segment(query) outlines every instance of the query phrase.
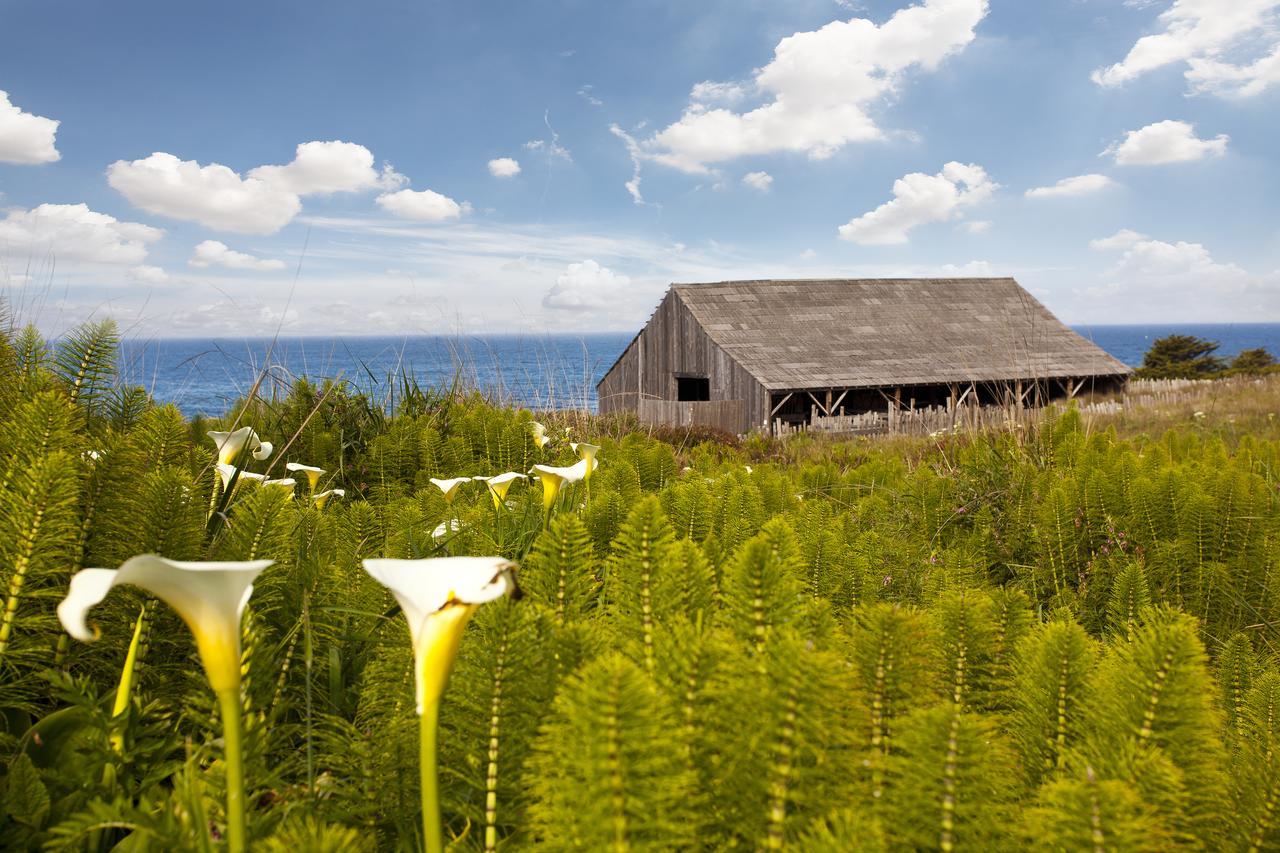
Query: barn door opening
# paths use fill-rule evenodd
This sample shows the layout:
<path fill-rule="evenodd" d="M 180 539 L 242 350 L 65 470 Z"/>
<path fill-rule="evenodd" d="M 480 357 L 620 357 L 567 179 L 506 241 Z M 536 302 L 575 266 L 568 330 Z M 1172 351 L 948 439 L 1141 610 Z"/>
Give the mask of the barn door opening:
<path fill-rule="evenodd" d="M 677 376 L 677 400 L 683 402 L 710 401 L 710 389 L 709 378 L 704 376 Z"/>

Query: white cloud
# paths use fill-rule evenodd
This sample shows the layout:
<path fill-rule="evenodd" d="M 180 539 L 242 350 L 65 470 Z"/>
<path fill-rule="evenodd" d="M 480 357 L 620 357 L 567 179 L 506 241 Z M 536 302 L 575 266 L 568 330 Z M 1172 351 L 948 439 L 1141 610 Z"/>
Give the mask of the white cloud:
<path fill-rule="evenodd" d="M 1108 239 L 1091 243 L 1091 247 L 1123 252 L 1120 260 L 1104 274 L 1099 285 L 1084 291 L 1083 296 L 1093 304 L 1142 316 L 1157 322 L 1193 318 L 1203 322 L 1224 321 L 1242 316 L 1275 317 L 1280 311 L 1280 271 L 1264 274 L 1253 273 L 1234 263 L 1216 261 L 1204 244 L 1182 241 L 1171 243 L 1149 238 L 1131 231 L 1123 231 Z"/>
<path fill-rule="evenodd" d="M 165 270 L 157 266 L 149 265 L 140 265 L 131 268 L 128 273 L 129 278 L 136 281 L 147 284 L 163 284 L 169 282 L 169 275 Z"/>
<path fill-rule="evenodd" d="M 401 188 L 408 180 L 385 163 L 381 174 L 374 167 L 374 156 L 366 147 L 353 143 L 335 140 L 300 143 L 296 148 L 294 160 L 286 165 L 263 165 L 247 172 L 247 178 L 261 180 L 300 196 L 319 195 L 375 189 L 392 190 Z"/>
<path fill-rule="evenodd" d="M 492 176 L 500 178 L 509 178 L 520 174 L 521 170 L 519 163 L 514 158 L 504 157 L 489 160 L 487 165 L 489 171 Z"/>
<path fill-rule="evenodd" d="M 762 171 L 754 171 L 744 175 L 742 179 L 743 184 L 753 189 L 763 192 L 768 192 L 771 187 L 774 178 L 766 172 Z"/>
<path fill-rule="evenodd" d="M 28 211 L 11 211 L 0 223 L 0 250 L 12 257 L 40 257 L 50 253 L 55 259 L 110 264 L 139 264 L 147 258 L 148 245 L 162 238 L 164 231 L 144 224 L 120 221 L 109 215 L 96 212 L 81 204 L 42 204 Z"/>
<path fill-rule="evenodd" d="M 407 189 L 396 192 L 384 194 L 377 197 L 376 201 L 378 205 L 391 214 L 404 219 L 432 222 L 439 222 L 459 218 L 471 209 L 468 204 L 461 204 L 446 196 L 431 190 L 417 191 Z"/>
<path fill-rule="evenodd" d="M 555 310 L 582 311 L 593 311 L 606 308 L 626 296 L 630 283 L 629 276 L 617 274 L 593 260 L 589 259 L 579 263 L 570 263 L 541 301 L 544 307 Z"/>
<path fill-rule="evenodd" d="M 944 221 L 953 217 L 961 208 L 977 204 L 989 198 L 1000 186 L 991 181 L 982 167 L 953 161 L 946 164 L 938 174 L 910 173 L 899 179 L 893 185 L 893 199 L 839 227 L 839 237 L 864 245 L 890 245 L 907 243 L 910 229 L 923 224 Z"/>
<path fill-rule="evenodd" d="M 278 231 L 290 222 L 302 207 L 297 194 L 277 184 L 257 178 L 244 178 L 226 166 L 214 162 L 204 167 L 195 161 L 183 161 L 171 154 L 157 152 L 141 160 L 115 162 L 107 168 L 108 183 L 136 206 L 151 213 L 200 223 L 214 229 L 245 234 L 269 234 Z"/>
<path fill-rule="evenodd" d="M 1103 151 L 1102 155 L 1112 154 L 1119 165 L 1156 165 L 1197 160 L 1209 157 L 1222 156 L 1226 151 L 1229 139 L 1225 133 L 1211 139 L 1201 139 L 1195 136 L 1193 125 L 1185 121 L 1166 120 L 1151 124 L 1137 130 L 1127 132 L 1123 140 L 1113 144 Z"/>
<path fill-rule="evenodd" d="M 587 84 L 580 87 L 577 92 L 580 97 L 592 106 L 599 107 L 603 105 L 603 101 L 593 94 L 593 85 Z"/>
<path fill-rule="evenodd" d="M 622 140 L 626 146 L 632 165 L 632 177 L 624 183 L 625 188 L 635 204 L 640 205 L 647 204 L 640 190 L 641 182 L 641 163 L 643 156 L 639 145 L 634 138 L 615 123 L 610 125 L 609 129 L 611 133 Z"/>
<path fill-rule="evenodd" d="M 1111 236 L 1092 240 L 1089 244 L 1090 249 L 1097 251 L 1107 251 L 1125 249 L 1148 239 L 1146 235 L 1130 229 L 1121 229 Z"/>
<path fill-rule="evenodd" d="M 261 259 L 248 254 L 232 250 L 220 241 L 206 239 L 195 247 L 193 256 L 188 260 L 188 266 L 206 268 L 212 266 L 219 266 L 231 269 L 261 271 L 283 270 L 286 266 L 283 261 L 275 259 Z"/>
<path fill-rule="evenodd" d="M 1186 63 L 1184 75 L 1192 91 L 1244 97 L 1258 94 L 1280 80 L 1280 28 L 1277 21 L 1280 0 L 1177 0 L 1157 17 L 1161 30 L 1138 39 L 1122 61 L 1092 73 L 1094 82 L 1104 86 L 1118 86 L 1159 68 Z"/>
<path fill-rule="evenodd" d="M 969 234 L 977 235 L 987 233 L 992 226 L 992 222 L 988 220 L 972 220 L 961 223 L 961 227 Z"/>
<path fill-rule="evenodd" d="M 40 164 L 58 161 L 61 156 L 54 145 L 59 121 L 28 113 L 11 103 L 7 92 L 0 89 L 0 162 L 23 164 Z"/>
<path fill-rule="evenodd" d="M 1075 197 L 1094 193 L 1112 186 L 1115 182 L 1103 174 L 1087 174 L 1062 179 L 1052 185 L 1028 189 L 1025 193 L 1026 198 L 1034 198 Z"/>
<path fill-rule="evenodd" d="M 647 156 L 685 172 L 705 173 L 710 165 L 743 156 L 786 151 L 802 153 L 816 159 L 826 158 L 851 142 L 880 139 L 884 135 L 867 111 L 896 92 L 911 69 L 932 71 L 949 56 L 965 48 L 974 38 L 974 29 L 987 13 L 987 0 L 928 0 L 897 12 L 880 26 L 865 18 L 832 22 L 815 31 L 794 33 L 778 42 L 771 61 L 756 71 L 750 83 L 703 82 L 694 87 L 690 103 L 679 120 L 642 143 Z M 712 103 L 732 102 L 748 91 L 768 101 L 762 105 L 742 113 Z"/>

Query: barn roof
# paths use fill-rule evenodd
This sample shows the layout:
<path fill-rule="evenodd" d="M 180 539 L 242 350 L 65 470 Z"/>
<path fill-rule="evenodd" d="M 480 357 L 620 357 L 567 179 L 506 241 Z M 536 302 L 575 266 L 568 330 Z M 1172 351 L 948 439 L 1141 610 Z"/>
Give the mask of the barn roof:
<path fill-rule="evenodd" d="M 701 284 L 673 284 L 672 289 L 715 343 L 769 389 L 791 389 L 899 385 L 1128 374 L 1129 368 L 1061 323 L 1012 278 L 956 278 L 952 279 L 863 279 L 738 281 Z"/>

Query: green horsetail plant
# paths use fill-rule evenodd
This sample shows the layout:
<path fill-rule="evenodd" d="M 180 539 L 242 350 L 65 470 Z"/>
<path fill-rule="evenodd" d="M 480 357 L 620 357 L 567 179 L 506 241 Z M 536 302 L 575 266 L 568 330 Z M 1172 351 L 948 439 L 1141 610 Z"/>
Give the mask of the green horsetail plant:
<path fill-rule="evenodd" d="M 567 513 L 556 516 L 548 528 L 537 536 L 522 568 L 520 585 L 532 601 L 546 608 L 552 613 L 557 624 L 580 621 L 594 607 L 597 589 L 599 585 L 593 547 L 586 527 L 578 515 Z"/>
<path fill-rule="evenodd" d="M 762 651 L 769 633 L 776 628 L 794 623 L 801 616 L 803 562 L 791 528 L 782 519 L 774 519 L 741 547 L 726 573 L 723 590 L 724 602 L 723 618 L 726 625 L 741 639 L 752 644 L 757 651 Z"/>
<path fill-rule="evenodd" d="M 416 707 L 420 722 L 420 769 L 423 846 L 426 853 L 442 853 L 443 839 L 437 769 L 437 733 L 441 698 L 454 664 L 465 627 L 480 604 L 499 599 L 515 589 L 514 565 L 497 557 L 458 557 L 417 560 L 367 559 L 363 564 L 368 574 L 391 591 L 408 621 L 414 653 Z"/>
<path fill-rule="evenodd" d="M 1226 716 L 1226 731 L 1230 741 L 1243 735 L 1245 726 L 1244 711 L 1250 691 L 1261 667 L 1248 637 L 1241 632 L 1230 637 L 1218 653 L 1216 670 L 1221 690 L 1221 706 Z"/>
<path fill-rule="evenodd" d="M 1155 610 L 1144 614 L 1144 621 L 1128 641 L 1114 644 L 1100 664 L 1088 711 L 1089 729 L 1079 757 L 1103 779 L 1117 779 L 1132 785 L 1160 814 L 1163 822 L 1179 836 L 1214 849 L 1224 843 L 1225 753 L 1219 734 L 1221 723 L 1216 694 L 1194 618 L 1168 610 Z"/>
<path fill-rule="evenodd" d="M 529 811 L 534 845 L 545 849 L 613 851 L 687 849 L 697 841 L 694 816 L 690 811 L 695 780 L 686 768 L 680 747 L 678 718 L 671 705 L 641 668 L 616 652 L 588 663 L 560 689 L 536 744 L 529 779 L 534 799 Z"/>
<path fill-rule="evenodd" d="M 115 584 L 137 585 L 167 602 L 184 619 L 193 634 L 207 678 L 217 698 L 222 718 L 226 765 L 228 850 L 241 853 L 248 848 L 242 745 L 241 687 L 241 618 L 253 589 L 253 581 L 272 561 L 205 563 L 175 562 L 148 554 L 127 560 L 118 570 L 87 568 L 72 577 L 69 592 L 57 610 L 64 627 L 74 638 L 87 642 L 97 639 L 97 628 L 91 630 L 86 622 L 87 611 L 103 600 Z"/>
<path fill-rule="evenodd" d="M 1238 736 L 1231 764 L 1232 814 L 1234 818 L 1234 842 L 1238 849 L 1258 850 L 1274 848 L 1280 840 L 1280 674 L 1271 669 L 1258 678 L 1239 709 Z"/>
<path fill-rule="evenodd" d="M 1152 806 L 1126 782 L 1100 779 L 1087 765 L 1079 775 L 1051 778 L 1037 790 L 1035 801 L 1023 812 L 1018 841 L 1025 849 L 1058 853 L 1085 850 L 1099 851 L 1118 850 L 1146 853 L 1159 853 L 1176 847 L 1175 839 Z"/>
<path fill-rule="evenodd" d="M 642 658 L 646 671 L 652 675 L 654 667 L 653 639 L 656 626 L 674 610 L 682 610 L 685 604 L 675 594 L 676 590 L 668 573 L 667 557 L 675 539 L 657 497 L 649 496 L 636 505 L 620 529 L 605 569 L 602 595 L 622 644 L 633 643 L 643 650 Z"/>
<path fill-rule="evenodd" d="M 1079 747 L 1086 732 L 1089 693 L 1098 655 L 1097 645 L 1077 622 L 1068 618 L 1061 618 L 1036 628 L 1019 646 L 1011 693 L 1012 701 L 1009 729 L 1021 759 L 1020 766 L 1030 788 L 1034 788 L 1063 769 L 1070 751 Z"/>
<path fill-rule="evenodd" d="M 91 413 L 96 413 L 101 409 L 110 389 L 115 372 L 115 359 L 121 337 L 115 321 L 108 319 L 84 324 L 70 332 L 59 342 L 52 362 L 66 388 L 71 402 L 81 406 Z"/>

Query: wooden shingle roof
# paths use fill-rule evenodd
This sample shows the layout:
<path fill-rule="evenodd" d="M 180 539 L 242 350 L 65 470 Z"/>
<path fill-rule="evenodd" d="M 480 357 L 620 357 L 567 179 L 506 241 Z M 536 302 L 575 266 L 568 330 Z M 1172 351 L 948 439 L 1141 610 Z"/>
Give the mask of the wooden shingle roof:
<path fill-rule="evenodd" d="M 1064 325 L 1012 278 L 960 278 L 952 279 L 890 279 L 768 280 L 672 285 L 672 289 L 718 346 L 769 389 L 856 387 L 1128 374 L 1129 368 Z"/>

